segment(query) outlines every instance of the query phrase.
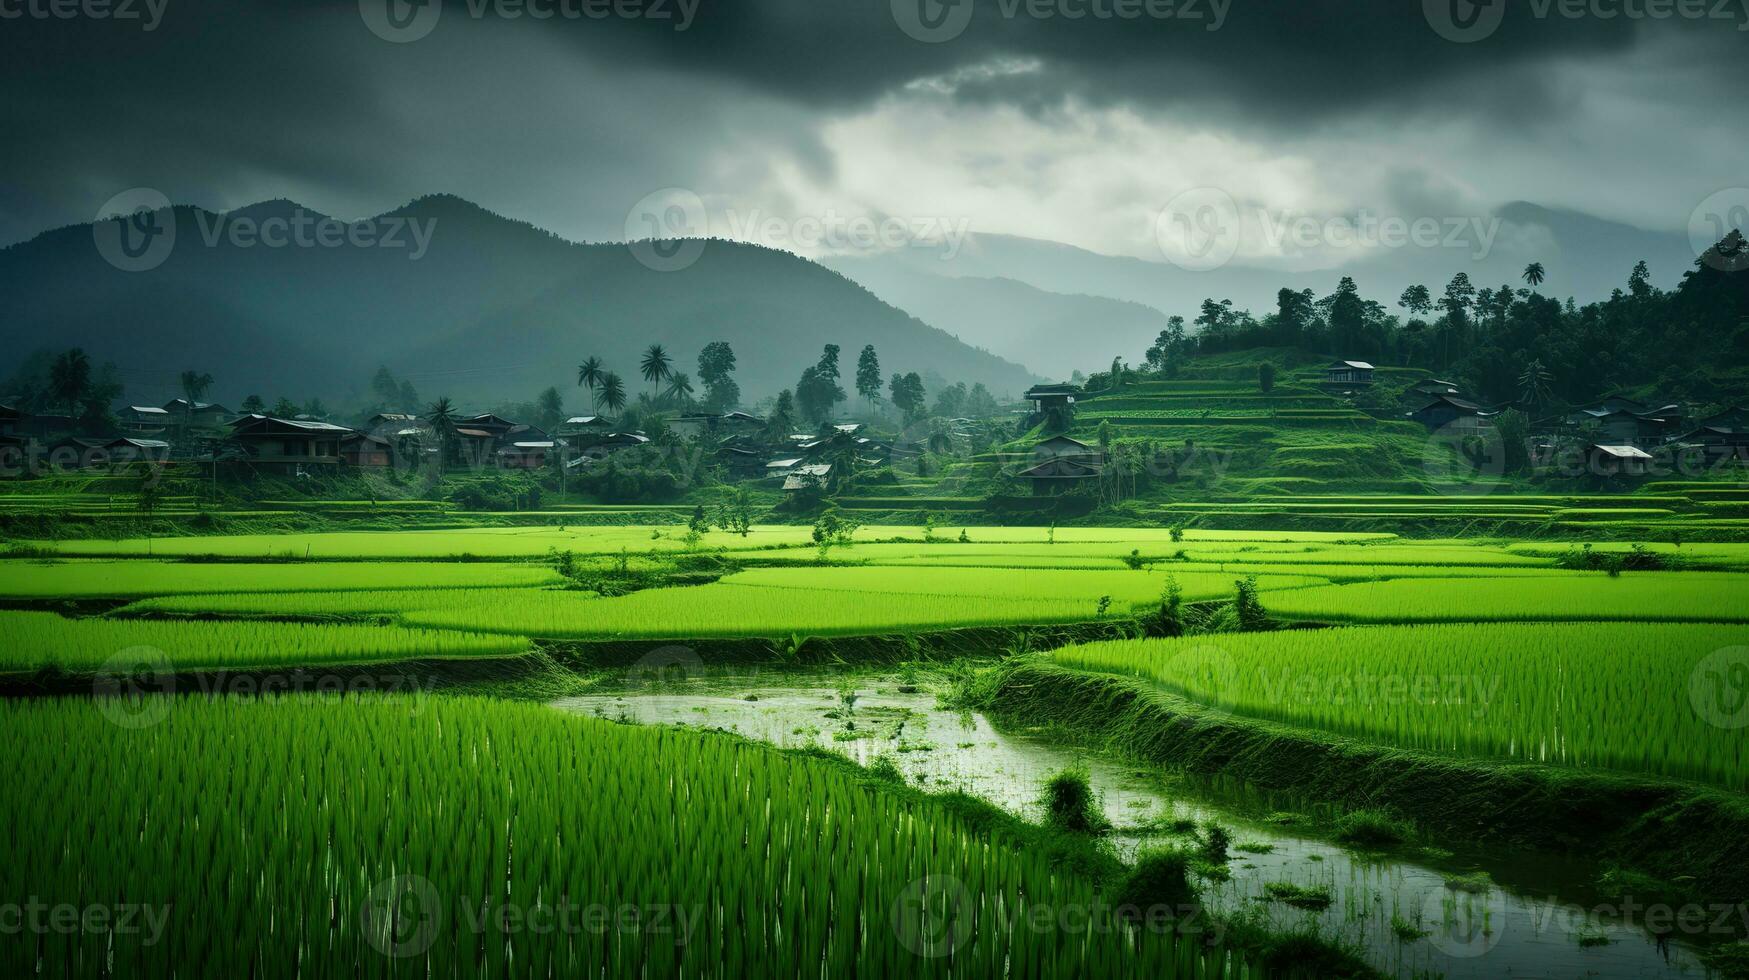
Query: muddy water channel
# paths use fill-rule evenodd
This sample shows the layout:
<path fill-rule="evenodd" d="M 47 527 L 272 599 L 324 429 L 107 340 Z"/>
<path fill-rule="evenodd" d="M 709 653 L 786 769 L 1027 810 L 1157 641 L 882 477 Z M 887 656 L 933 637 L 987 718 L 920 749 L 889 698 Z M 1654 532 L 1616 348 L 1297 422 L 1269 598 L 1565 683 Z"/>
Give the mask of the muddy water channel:
<path fill-rule="evenodd" d="M 1205 902 L 1219 913 L 1259 918 L 1280 930 L 1309 929 L 1354 948 L 1381 970 L 1404 978 L 1639 978 L 1708 976 L 1692 949 L 1676 942 L 1661 945 L 1636 924 L 1595 911 L 1604 902 L 1591 889 L 1597 867 L 1518 854 L 1425 849 L 1384 855 L 1359 853 L 1332 842 L 1313 817 L 1282 811 L 1280 801 L 1259 801 L 1151 772 L 1021 727 L 1025 719 L 1006 719 L 1000 727 L 979 713 L 942 708 L 928 687 L 886 675 L 765 674 L 679 681 L 562 699 L 554 707 L 611 720 L 727 730 L 782 746 L 831 748 L 865 764 L 885 756 L 914 784 L 929 790 L 962 789 L 1035 821 L 1043 814 L 1037 802 L 1045 780 L 1068 767 L 1085 770 L 1115 830 L 1109 840 L 1126 860 L 1140 847 L 1197 843 L 1198 828 L 1217 823 L 1231 834 L 1230 860 L 1197 880 Z M 845 684 L 855 699 L 846 705 Z"/>

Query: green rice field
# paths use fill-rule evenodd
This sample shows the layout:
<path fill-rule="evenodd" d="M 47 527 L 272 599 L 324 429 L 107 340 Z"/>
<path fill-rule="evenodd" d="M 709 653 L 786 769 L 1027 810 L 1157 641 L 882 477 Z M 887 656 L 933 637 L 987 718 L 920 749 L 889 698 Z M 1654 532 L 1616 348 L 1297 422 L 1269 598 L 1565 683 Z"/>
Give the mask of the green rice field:
<path fill-rule="evenodd" d="M 331 665 L 433 658 L 499 657 L 525 652 L 526 639 L 453 630 L 428 630 L 376 625 L 266 622 L 147 622 L 117 619 L 70 619 L 48 612 L 8 611 L 0 613 L 0 673 L 32 672 L 45 669 L 79 672 L 102 669 L 130 669 L 142 662 L 156 669 L 191 670 L 265 666 Z"/>
<path fill-rule="evenodd" d="M 547 566 L 527 564 L 451 563 L 346 563 L 198 564 L 157 561 L 22 561 L 0 562 L 0 598 L 118 598 L 235 591 L 328 592 L 368 589 L 443 589 L 498 586 L 513 587 L 561 584 L 563 578 Z"/>
<path fill-rule="evenodd" d="M 974 830 L 929 801 L 903 799 L 851 779 L 843 768 L 709 735 L 599 723 L 538 707 L 483 700 L 332 699 L 292 697 L 258 701 L 189 699 L 150 728 L 116 727 L 91 700 L 0 702 L 0 732 L 11 749 L 0 814 L 12 839 L 32 841 L 0 863 L 0 894 L 133 911 L 137 930 L 50 932 L 0 942 L 0 969 L 15 977 L 174 976 L 193 963 L 207 976 L 298 978 L 340 963 L 351 977 L 460 976 L 708 977 L 1058 975 L 1209 978 L 1254 976 L 1220 950 L 1105 920 L 1115 931 L 1029 929 L 1006 913 L 1016 906 L 1093 908 L 1092 889 L 997 835 Z M 947 957 L 929 952 L 945 936 L 963 935 Z"/>
<path fill-rule="evenodd" d="M 1589 575 L 1501 579 L 1472 577 L 1450 580 L 1426 578 L 1317 587 L 1271 597 L 1271 610 L 1286 617 L 1349 622 L 1456 622 L 1502 620 L 1608 620 L 1668 622 L 1749 622 L 1749 576 L 1717 572 L 1629 572 L 1616 577 Z"/>
<path fill-rule="evenodd" d="M 1562 623 L 1556 624 L 1479 624 L 1373 627 L 1196 638 L 1104 642 L 1060 649 L 1050 654 L 1052 661 L 1069 667 L 1141 677 L 1185 698 L 1244 715 L 1440 754 L 1639 772 L 1710 782 L 1733 790 L 1749 790 L 1749 730 L 1723 730 L 1691 703 L 1691 682 L 1705 659 L 1716 650 L 1749 646 L 1749 627 L 1689 624 Z"/>

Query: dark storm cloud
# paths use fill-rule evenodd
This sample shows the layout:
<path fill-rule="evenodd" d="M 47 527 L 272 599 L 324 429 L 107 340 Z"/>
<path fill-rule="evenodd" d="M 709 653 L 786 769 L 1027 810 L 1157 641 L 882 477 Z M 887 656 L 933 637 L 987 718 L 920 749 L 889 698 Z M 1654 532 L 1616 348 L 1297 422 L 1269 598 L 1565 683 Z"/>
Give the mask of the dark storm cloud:
<path fill-rule="evenodd" d="M 1285 130 L 1336 124 L 1377 130 L 1404 108 L 1451 117 L 1484 116 L 1506 127 L 1550 126 L 1539 110 L 1556 102 L 1538 66 L 1589 58 L 1625 57 L 1650 34 L 1694 36 L 1704 57 L 1738 57 L 1745 44 L 1735 21 L 1570 17 L 1514 2 L 1495 31 L 1473 44 L 1443 38 L 1417 0 L 964 0 L 943 9 L 936 0 L 614 0 L 424 0 L 442 12 L 428 38 L 396 45 L 371 34 L 356 0 L 311 3 L 217 0 L 116 0 L 0 0 L 0 244 L 52 223 L 82 219 L 113 190 L 148 183 L 178 200 L 221 204 L 248 187 L 318 187 L 342 197 L 452 189 L 465 194 L 492 180 L 490 161 L 457 156 L 453 181 L 414 154 L 440 153 L 478 127 L 492 133 L 502 159 L 551 150 L 552 125 L 579 127 L 597 139 L 566 147 L 572 167 L 606 169 L 616 144 L 635 132 L 641 171 L 682 173 L 705 152 L 714 109 L 748 94 L 827 118 L 861 109 L 921 79 L 947 79 L 931 91 L 963 102 L 1012 104 L 1043 112 L 1070 96 L 1086 104 L 1120 103 Z M 807 138 L 785 148 L 819 176 L 832 164 Z M 951 26 L 935 44 L 915 37 L 932 16 Z M 1725 87 L 1687 97 L 1718 100 L 1723 112 L 1741 115 Z M 566 59 L 590 73 L 587 86 L 566 77 Z M 1585 0 L 1617 11 L 1648 0 Z M 402 187 L 409 170 L 435 181 L 435 186 Z M 1024 71 L 967 72 L 991 64 L 1023 65 Z M 105 17 L 44 15 L 44 11 L 108 12 Z M 455 92 L 456 78 L 471 79 L 470 91 Z"/>

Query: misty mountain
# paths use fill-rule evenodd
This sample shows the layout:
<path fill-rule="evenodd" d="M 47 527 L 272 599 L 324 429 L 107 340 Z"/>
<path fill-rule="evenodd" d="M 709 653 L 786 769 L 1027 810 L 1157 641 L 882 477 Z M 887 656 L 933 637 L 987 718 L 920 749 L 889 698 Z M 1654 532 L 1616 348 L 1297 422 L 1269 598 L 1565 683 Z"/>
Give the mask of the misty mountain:
<path fill-rule="evenodd" d="M 153 404 L 173 396 L 178 372 L 192 367 L 215 375 L 211 397 L 233 406 L 247 394 L 340 402 L 362 394 L 378 363 L 414 383 L 426 400 L 446 394 L 465 406 L 528 399 L 547 385 L 558 385 L 572 408 L 587 408 L 587 394 L 575 387 L 576 364 L 587 355 L 601 356 L 634 395 L 649 388 L 638 374 L 638 354 L 651 342 L 665 345 L 677 370 L 695 374 L 697 351 L 712 340 L 728 341 L 740 357 L 736 377 L 747 402 L 791 385 L 827 342 L 840 344 L 847 389 L 862 345 L 875 344 L 885 372 L 934 370 L 948 379 L 985 383 L 993 392 L 1019 394 L 1034 378 L 1024 367 L 972 347 L 888 304 L 839 274 L 786 252 L 717 240 L 693 242 L 697 260 L 673 272 L 643 264 L 625 244 L 577 244 L 449 196 L 434 195 L 370 220 L 375 241 L 324 244 L 312 231 L 302 245 L 256 241 L 249 233 L 277 220 L 311 223 L 323 216 L 288 201 L 267 202 L 221 215 L 186 206 L 174 207 L 175 242 L 160 265 L 145 271 L 121 272 L 99 254 L 91 224 L 61 228 L 0 251 L 0 294 L 7 298 L 0 334 L 0 372 L 8 372 L 34 349 L 82 346 L 95 362 L 115 361 L 131 400 Z"/>
<path fill-rule="evenodd" d="M 1193 320 L 1204 298 L 1228 299 L 1259 316 L 1274 310 L 1279 288 L 1312 289 L 1319 296 L 1330 294 L 1341 276 L 1354 276 L 1362 294 L 1400 313 L 1395 303 L 1404 288 L 1419 282 L 1438 294 L 1453 275 L 1465 271 L 1477 287 L 1520 286 L 1525 264 L 1541 261 L 1548 275 L 1540 291 L 1582 303 L 1604 299 L 1624 285 L 1635 262 L 1646 259 L 1654 283 L 1671 289 L 1696 259 L 1684 235 L 1648 231 L 1570 211 L 1551 210 L 1519 201 L 1496 211 L 1486 248 L 1463 246 L 1378 248 L 1341 267 L 1304 271 L 1232 263 L 1211 271 L 1189 271 L 1165 262 L 1100 254 L 1060 243 L 1005 235 L 971 235 L 952 260 L 935 253 L 903 249 L 881 254 L 832 259 L 829 264 L 889 300 L 923 316 L 935 325 L 1056 375 L 1067 375 L 1041 341 L 1009 342 L 991 331 L 989 309 L 1002 299 L 985 285 L 994 279 L 1034 286 L 1039 307 L 1011 313 L 1016 334 L 1031 335 L 1033 316 L 1048 323 L 1070 308 L 1086 309 L 1081 336 L 1098 349 L 1075 355 L 1068 367 L 1107 363 L 1115 353 L 1136 360 L 1158 332 L 1154 319 L 1086 305 L 1099 298 L 1118 300 Z M 943 280 L 968 280 L 957 287 Z"/>
<path fill-rule="evenodd" d="M 857 258 L 835 257 L 822 262 L 864 285 L 883 300 L 953 332 L 967 342 L 1052 373 L 1065 375 L 1074 369 L 1090 372 L 1108 367 L 1113 356 L 1129 352 L 1137 337 L 1152 338 L 1167 326 L 1167 316 L 1152 306 L 1100 296 L 1053 293 L 1014 279 L 937 275 L 904 265 Z"/>

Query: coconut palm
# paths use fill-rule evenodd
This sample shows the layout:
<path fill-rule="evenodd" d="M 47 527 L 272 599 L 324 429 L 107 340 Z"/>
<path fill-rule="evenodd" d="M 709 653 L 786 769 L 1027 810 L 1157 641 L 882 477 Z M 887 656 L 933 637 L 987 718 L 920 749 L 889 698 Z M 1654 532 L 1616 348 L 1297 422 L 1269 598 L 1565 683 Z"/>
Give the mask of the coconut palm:
<path fill-rule="evenodd" d="M 694 393 L 694 389 L 688 374 L 684 372 L 675 372 L 670 377 L 664 397 L 675 403 L 684 403 L 690 401 Z"/>
<path fill-rule="evenodd" d="M 646 350 L 640 364 L 641 373 L 644 379 L 652 384 L 652 395 L 659 383 L 671 376 L 671 359 L 661 344 L 651 344 Z"/>
<path fill-rule="evenodd" d="M 611 412 L 616 412 L 624 408 L 626 401 L 626 390 L 622 379 L 616 373 L 608 372 L 602 376 L 599 386 L 600 390 L 600 402 Z"/>
<path fill-rule="evenodd" d="M 210 374 L 191 370 L 186 370 L 180 373 L 179 381 L 185 402 L 185 426 L 192 426 L 192 417 L 197 404 L 210 388 L 214 380 Z"/>
<path fill-rule="evenodd" d="M 92 388 L 90 361 L 81 348 L 74 348 L 57 356 L 51 366 L 50 373 L 49 393 L 55 401 L 66 406 L 69 416 L 78 416 L 80 407 Z"/>
<path fill-rule="evenodd" d="M 447 397 L 440 397 L 428 407 L 425 417 L 437 434 L 444 460 L 448 460 L 452 439 L 456 425 L 455 415 L 451 400 Z"/>
<path fill-rule="evenodd" d="M 1521 374 L 1518 382 L 1522 399 L 1526 406 L 1539 406 L 1548 399 L 1553 378 L 1539 359 L 1533 359 Z"/>
<path fill-rule="evenodd" d="M 1533 288 L 1538 286 L 1545 280 L 1545 273 L 1544 266 L 1539 262 L 1532 262 L 1526 266 L 1522 275 L 1523 279 Z"/>
<path fill-rule="evenodd" d="M 578 377 L 577 384 L 588 388 L 590 392 L 592 401 L 592 410 L 596 409 L 596 395 L 597 389 L 605 373 L 604 365 L 601 359 L 595 356 L 589 356 L 578 367 Z"/>

